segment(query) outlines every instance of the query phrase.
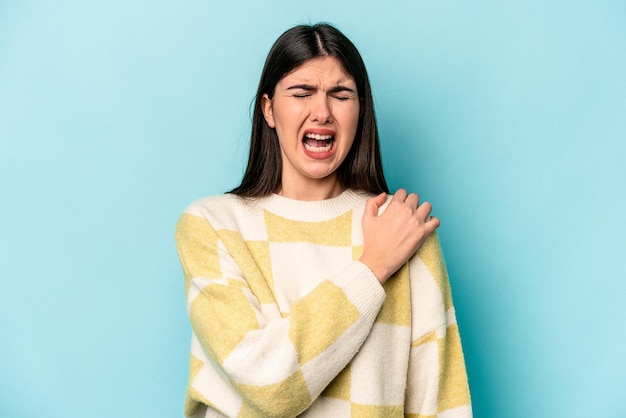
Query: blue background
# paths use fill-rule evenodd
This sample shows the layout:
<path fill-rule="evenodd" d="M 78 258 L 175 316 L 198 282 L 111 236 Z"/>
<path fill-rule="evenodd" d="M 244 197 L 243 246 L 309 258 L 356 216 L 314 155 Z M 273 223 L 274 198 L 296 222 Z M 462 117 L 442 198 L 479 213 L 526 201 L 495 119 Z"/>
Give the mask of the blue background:
<path fill-rule="evenodd" d="M 332 21 L 356 43 L 368 66 L 375 96 L 387 175 L 392 188 L 407 187 L 431 201 L 442 222 L 440 234 L 450 273 L 465 350 L 476 417 L 569 417 L 626 416 L 626 333 L 626 256 L 626 4 L 622 1 L 365 1 L 154 1 L 0 1 L 0 416 L 5 417 L 180 417 L 186 382 L 189 339 L 181 274 L 173 241 L 173 229 L 180 213 L 192 200 L 232 188 L 241 177 L 247 153 L 251 102 L 266 53 L 278 34 L 296 23 Z"/>

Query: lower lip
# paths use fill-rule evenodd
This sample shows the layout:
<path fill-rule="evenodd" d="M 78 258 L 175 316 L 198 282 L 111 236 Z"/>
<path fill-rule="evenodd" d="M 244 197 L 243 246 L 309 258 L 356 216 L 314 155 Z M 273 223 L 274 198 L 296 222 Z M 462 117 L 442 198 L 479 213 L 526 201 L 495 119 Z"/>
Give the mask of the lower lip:
<path fill-rule="evenodd" d="M 327 151 L 320 151 L 318 152 L 307 149 L 306 146 L 302 145 L 303 147 L 304 153 L 309 157 L 315 159 L 326 159 L 330 157 L 334 154 L 335 148 L 335 141 L 333 141 L 331 145 L 331 148 Z"/>

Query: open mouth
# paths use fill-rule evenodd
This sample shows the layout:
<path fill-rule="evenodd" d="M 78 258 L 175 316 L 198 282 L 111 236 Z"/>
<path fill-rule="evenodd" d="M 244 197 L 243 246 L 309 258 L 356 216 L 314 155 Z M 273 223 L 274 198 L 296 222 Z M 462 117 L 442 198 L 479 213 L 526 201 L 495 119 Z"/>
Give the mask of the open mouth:
<path fill-rule="evenodd" d="M 303 139 L 303 143 L 306 150 L 312 152 L 327 152 L 331 150 L 335 139 L 333 135 L 323 135 L 310 133 L 306 133 Z"/>

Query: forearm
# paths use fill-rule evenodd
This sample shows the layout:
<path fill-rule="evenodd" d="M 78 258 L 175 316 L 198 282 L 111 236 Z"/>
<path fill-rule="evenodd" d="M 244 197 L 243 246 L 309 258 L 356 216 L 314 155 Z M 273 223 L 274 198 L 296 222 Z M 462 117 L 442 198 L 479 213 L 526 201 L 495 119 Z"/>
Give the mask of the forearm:
<path fill-rule="evenodd" d="M 384 298 L 384 290 L 361 263 L 355 262 L 342 271 L 339 276 L 323 282 L 306 296 L 293 304 L 289 317 L 268 317 L 265 323 L 259 323 L 251 294 L 244 289 L 213 285 L 206 286 L 191 304 L 190 316 L 193 329 L 204 350 L 224 372 L 246 404 L 264 415 L 294 415 L 306 408 L 347 364 L 356 353 L 366 338 Z M 227 318 L 227 311 L 233 316 Z"/>
<path fill-rule="evenodd" d="M 294 415 L 307 407 L 354 356 L 367 336 L 385 297 L 384 291 L 369 269 L 358 261 L 351 262 L 339 273 L 323 282 L 291 305 L 289 315 L 284 317 L 273 303 L 262 305 L 252 291 L 237 265 L 225 250 L 217 235 L 206 221 L 192 217 L 181 223 L 176 237 L 186 278 L 189 314 L 194 333 L 203 350 L 221 370 L 246 406 L 265 416 Z"/>

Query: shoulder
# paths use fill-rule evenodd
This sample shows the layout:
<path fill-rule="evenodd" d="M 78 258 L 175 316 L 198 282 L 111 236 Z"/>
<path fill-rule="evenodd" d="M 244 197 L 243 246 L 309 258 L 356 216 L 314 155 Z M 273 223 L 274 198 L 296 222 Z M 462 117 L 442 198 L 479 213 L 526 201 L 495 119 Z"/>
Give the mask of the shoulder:
<path fill-rule="evenodd" d="M 202 218 L 210 223 L 216 229 L 237 229 L 242 219 L 247 219 L 256 218 L 260 210 L 257 200 L 247 199 L 231 194 L 218 195 L 205 197 L 192 202 L 184 211 L 181 218 L 189 217 Z"/>
<path fill-rule="evenodd" d="M 208 196 L 194 201 L 188 205 L 184 212 L 185 213 L 201 216 L 210 213 L 234 210 L 240 205 L 245 204 L 244 200 L 235 195 L 229 194 L 225 194 L 221 195 Z"/>

